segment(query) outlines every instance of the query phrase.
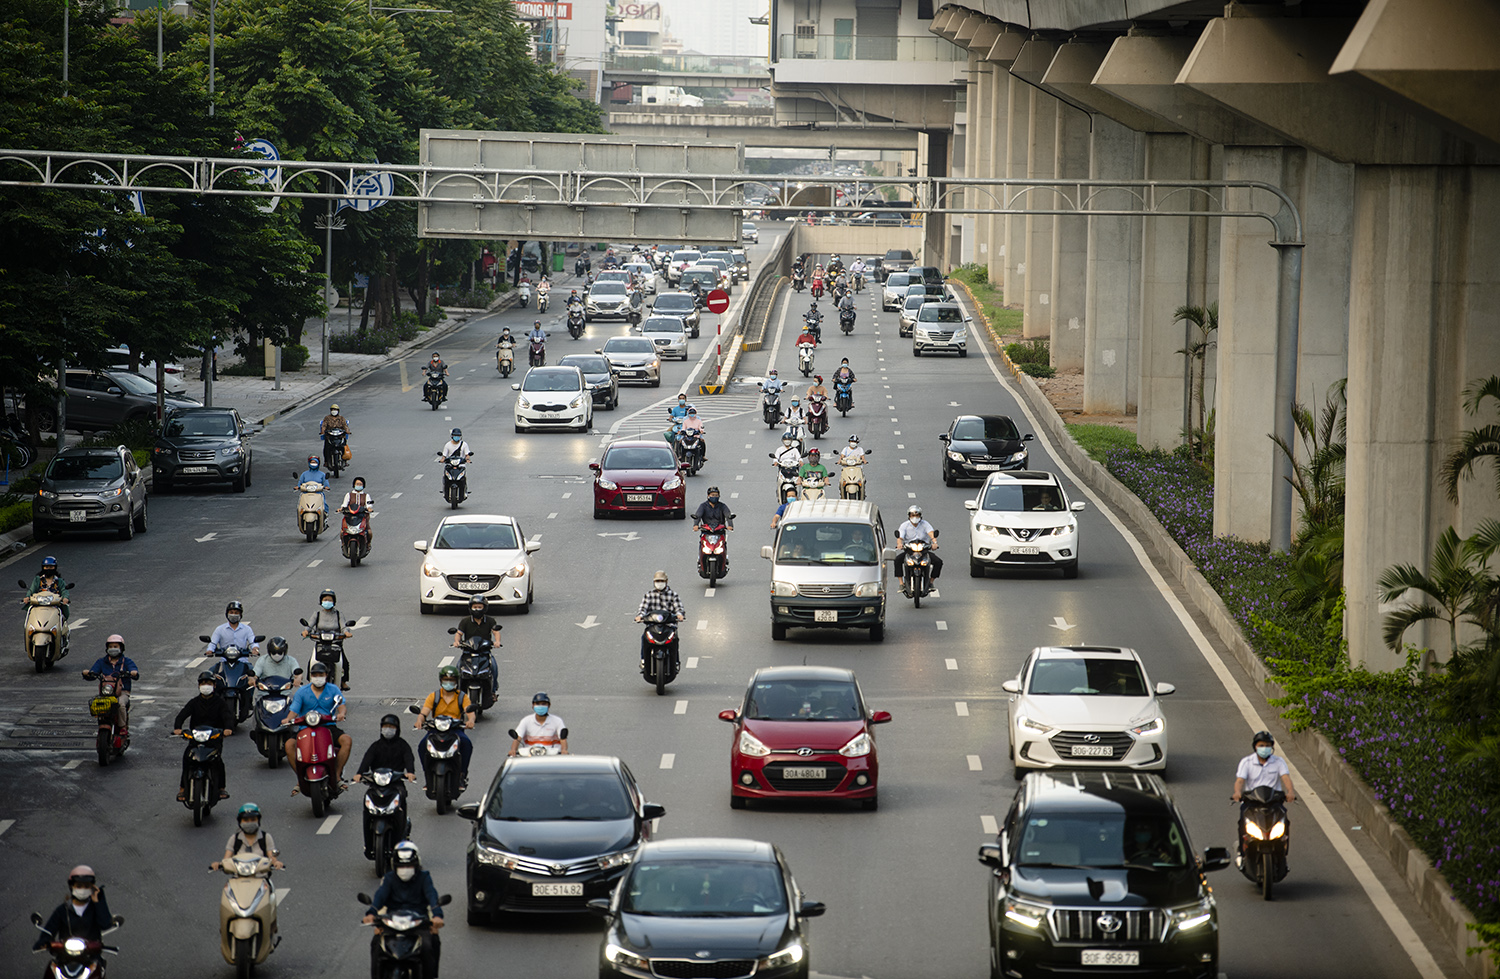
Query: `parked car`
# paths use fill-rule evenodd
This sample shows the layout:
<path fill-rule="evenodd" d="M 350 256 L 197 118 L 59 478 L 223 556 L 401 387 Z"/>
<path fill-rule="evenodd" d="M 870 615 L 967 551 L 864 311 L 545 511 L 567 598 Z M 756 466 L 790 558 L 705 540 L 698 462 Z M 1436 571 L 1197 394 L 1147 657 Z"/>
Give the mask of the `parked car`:
<path fill-rule="evenodd" d="M 1186 979 L 1216 979 L 1220 975 L 1218 908 L 1205 874 L 1229 866 L 1229 850 L 1213 846 L 1197 855 L 1185 822 L 1160 777 L 1144 774 L 1122 778 L 1116 773 L 1086 772 L 1030 773 L 1020 785 L 994 843 L 981 845 L 977 859 L 988 868 L 987 912 L 990 940 L 990 975 L 1016 977 L 1079 975 L 1180 976 Z"/>
<path fill-rule="evenodd" d="M 1080 557 L 1078 520 L 1072 515 L 1087 507 L 1083 501 L 1069 501 L 1065 491 L 1053 473 L 1028 471 L 990 474 L 977 498 L 964 504 L 971 513 L 969 543 L 970 576 L 984 578 L 987 568 L 1060 568 L 1064 578 L 1077 578 Z"/>
<path fill-rule="evenodd" d="M 961 357 L 967 357 L 967 326 L 969 319 L 958 304 L 947 302 L 927 302 L 919 308 L 912 332 L 914 357 L 933 352 L 955 352 Z"/>
<path fill-rule="evenodd" d="M 514 409 L 514 428 L 517 433 L 536 428 L 565 428 L 587 433 L 593 422 L 593 393 L 579 367 L 557 365 L 529 368 L 522 380 L 511 385 L 518 393 Z"/>
<path fill-rule="evenodd" d="M 887 276 L 893 272 L 906 272 L 915 262 L 915 258 L 911 250 L 899 249 L 891 249 L 886 252 L 884 256 L 876 260 L 874 271 L 876 276 L 880 281 L 884 282 Z"/>
<path fill-rule="evenodd" d="M 420 613 L 431 614 L 443 608 L 466 608 L 474 596 L 483 596 L 491 606 L 511 606 L 521 613 L 529 612 L 533 599 L 534 581 L 530 555 L 540 549 L 541 543 L 528 541 L 515 518 L 506 515 L 461 513 L 442 518 L 430 539 L 414 541 L 414 549 L 424 554 L 417 578 Z"/>
<path fill-rule="evenodd" d="M 137 466 L 131 451 L 123 446 L 110 447 L 67 447 L 49 462 L 32 497 L 32 528 L 37 539 L 47 539 L 67 530 L 115 530 L 122 539 L 131 539 L 135 533 L 147 531 L 147 487 L 143 472 Z"/>
<path fill-rule="evenodd" d="M 475 823 L 467 856 L 468 924 L 484 924 L 500 912 L 577 913 L 591 900 L 608 898 L 630 865 L 640 844 L 651 839 L 654 820 L 666 815 L 663 806 L 646 802 L 629 768 L 619 758 L 584 754 L 509 758 L 503 762 L 480 801 L 458 807 L 457 814 Z"/>
<path fill-rule="evenodd" d="M 617 409 L 619 402 L 619 390 L 618 381 L 606 358 L 600 354 L 569 354 L 560 359 L 559 366 L 575 366 L 583 373 L 584 378 L 590 389 L 595 407 L 610 410 Z"/>
<path fill-rule="evenodd" d="M 1009 416 L 966 414 L 955 417 L 947 432 L 937 436 L 943 443 L 941 472 L 946 485 L 954 487 L 959 479 L 984 479 L 991 473 L 1009 470 L 1026 470 L 1030 457 L 1024 443 L 1035 439 L 1031 432 L 1022 437 Z"/>
<path fill-rule="evenodd" d="M 643 383 L 655 388 L 661 385 L 661 359 L 654 343 L 646 338 L 626 336 L 614 336 L 607 340 L 602 348 L 597 349 L 596 353 L 603 354 L 620 383 Z"/>
<path fill-rule="evenodd" d="M 66 422 L 68 429 L 80 432 L 106 430 L 128 421 L 151 420 L 156 417 L 157 390 L 154 381 L 140 374 L 122 370 L 69 369 L 65 372 Z M 165 408 L 202 404 L 198 400 L 187 395 L 163 391 Z M 42 413 L 41 428 L 47 430 L 55 427 L 55 418 L 49 405 Z"/>
<path fill-rule="evenodd" d="M 634 439 L 614 441 L 606 449 L 600 462 L 589 464 L 594 473 L 594 519 L 600 519 L 610 514 L 631 513 L 666 513 L 679 520 L 686 517 L 686 496 L 683 475 L 672 448 L 660 440 Z"/>
<path fill-rule="evenodd" d="M 751 222 L 742 222 L 742 227 L 741 236 L 743 241 L 754 243 L 759 243 L 759 234 L 757 226 Z"/>
<path fill-rule="evenodd" d="M 153 486 L 156 493 L 169 493 L 179 484 L 229 482 L 235 492 L 243 492 L 251 483 L 253 476 L 253 461 L 250 439 L 254 433 L 234 408 L 183 406 L 172 409 L 159 431 L 152 452 Z"/>
<path fill-rule="evenodd" d="M 585 317 L 586 321 L 607 317 L 625 319 L 629 308 L 627 289 L 625 283 L 617 281 L 596 281 L 589 291 L 585 299 Z"/>
<path fill-rule="evenodd" d="M 645 320 L 640 327 L 641 335 L 653 341 L 663 359 L 672 356 L 676 356 L 685 362 L 688 358 L 687 331 L 682 319 L 676 316 L 654 315 Z"/>
<path fill-rule="evenodd" d="M 186 394 L 188 390 L 185 371 L 182 365 L 174 362 L 163 362 L 163 391 L 172 394 Z M 109 367 L 121 370 L 130 370 L 131 351 L 125 347 L 116 347 L 105 351 Z M 155 361 L 144 359 L 139 364 L 136 371 L 154 382 L 156 374 Z"/>
<path fill-rule="evenodd" d="M 701 312 L 691 294 L 683 292 L 673 292 L 658 295 L 652 305 L 652 315 L 670 315 L 682 318 L 691 338 L 698 338 L 700 334 Z"/>

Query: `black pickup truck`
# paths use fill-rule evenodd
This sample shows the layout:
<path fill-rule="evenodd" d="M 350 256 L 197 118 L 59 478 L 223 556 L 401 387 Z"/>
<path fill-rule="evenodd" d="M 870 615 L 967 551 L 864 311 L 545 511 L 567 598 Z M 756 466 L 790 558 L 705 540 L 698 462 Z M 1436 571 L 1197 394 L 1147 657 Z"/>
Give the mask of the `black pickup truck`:
<path fill-rule="evenodd" d="M 902 249 L 893 249 L 887 251 L 884 256 L 875 260 L 873 268 L 874 275 L 882 284 L 890 273 L 907 271 L 916 261 L 911 251 Z"/>

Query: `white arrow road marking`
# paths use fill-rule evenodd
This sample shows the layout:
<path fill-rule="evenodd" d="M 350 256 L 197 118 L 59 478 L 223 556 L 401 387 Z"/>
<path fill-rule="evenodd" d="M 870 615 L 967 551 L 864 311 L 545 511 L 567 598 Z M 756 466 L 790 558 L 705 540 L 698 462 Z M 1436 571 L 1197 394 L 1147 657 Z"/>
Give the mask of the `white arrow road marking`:
<path fill-rule="evenodd" d="M 589 615 L 584 622 L 574 624 L 580 627 L 587 630 L 598 626 L 602 624 L 597 621 L 597 617 L 594 615 Z"/>
<path fill-rule="evenodd" d="M 356 624 L 351 628 L 356 630 L 364 628 L 369 625 L 370 616 L 366 615 L 367 616 L 361 616 L 357 619 Z"/>
<path fill-rule="evenodd" d="M 675 761 L 675 753 L 663 753 L 659 767 L 664 770 L 673 768 Z"/>
<path fill-rule="evenodd" d="M 16 820 L 12 819 L 7 819 L 5 820 L 0 820 L 0 835 L 2 835 L 15 824 Z"/>
<path fill-rule="evenodd" d="M 88 617 L 81 617 L 70 624 L 69 629 L 71 631 L 75 631 L 84 627 L 90 621 Z"/>
<path fill-rule="evenodd" d="M 998 824 L 996 818 L 992 815 L 980 815 L 982 831 L 987 835 L 998 835 Z"/>
<path fill-rule="evenodd" d="M 1064 617 L 1060 616 L 1056 616 L 1050 626 L 1061 631 L 1067 631 L 1076 627 L 1076 625 L 1068 623 Z"/>
<path fill-rule="evenodd" d="M 969 717 L 969 711 L 967 702 L 959 701 L 955 701 L 956 714 L 960 717 Z"/>
<path fill-rule="evenodd" d="M 681 715 L 687 714 L 688 700 L 677 700 L 674 709 L 674 714 Z"/>
<path fill-rule="evenodd" d="M 627 532 L 625 533 L 601 533 L 597 535 L 604 538 L 613 537 L 619 537 L 626 541 L 633 541 L 639 539 L 639 534 L 635 532 Z"/>
<path fill-rule="evenodd" d="M 343 817 L 340 815 L 331 815 L 325 819 L 316 832 L 316 835 L 330 835 L 335 827 Z"/>
<path fill-rule="evenodd" d="M 968 770 L 973 771 L 982 771 L 982 766 L 980 756 L 976 755 L 967 755 Z"/>
<path fill-rule="evenodd" d="M 699 663 L 699 657 L 688 657 L 686 664 L 686 668 L 691 669 L 697 668 Z"/>
<path fill-rule="evenodd" d="M 946 670 L 958 670 L 957 660 L 952 658 L 945 659 Z"/>
<path fill-rule="evenodd" d="M 278 598 L 284 596 L 287 592 L 289 588 L 280 588 L 272 594 L 271 598 Z"/>
<path fill-rule="evenodd" d="M 210 532 L 204 536 L 195 538 L 196 542 L 206 542 L 214 539 L 218 536 L 216 532 Z"/>

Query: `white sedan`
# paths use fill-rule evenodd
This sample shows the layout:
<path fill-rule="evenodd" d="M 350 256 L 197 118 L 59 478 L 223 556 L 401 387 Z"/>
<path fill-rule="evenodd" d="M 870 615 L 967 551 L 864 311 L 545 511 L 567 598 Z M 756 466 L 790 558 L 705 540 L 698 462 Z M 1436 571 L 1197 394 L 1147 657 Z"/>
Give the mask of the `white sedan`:
<path fill-rule="evenodd" d="M 1017 678 L 1003 682 L 1002 688 L 1009 694 L 1010 762 L 1018 779 L 1026 768 L 1099 768 L 1160 771 L 1166 769 L 1168 738 L 1160 698 L 1176 691 L 1172 683 L 1151 683 L 1138 653 L 1130 648 L 1100 646 L 1038 647 L 1028 655 Z"/>
<path fill-rule="evenodd" d="M 515 606 L 521 614 L 529 612 L 533 597 L 533 571 L 529 555 L 540 549 L 540 542 L 528 542 L 515 519 L 508 516 L 488 514 L 454 514 L 441 520 L 431 539 L 414 541 L 414 548 L 425 555 L 418 573 L 419 610 L 425 614 L 435 613 L 441 607 L 464 608 L 475 595 L 484 597 L 491 606 Z"/>

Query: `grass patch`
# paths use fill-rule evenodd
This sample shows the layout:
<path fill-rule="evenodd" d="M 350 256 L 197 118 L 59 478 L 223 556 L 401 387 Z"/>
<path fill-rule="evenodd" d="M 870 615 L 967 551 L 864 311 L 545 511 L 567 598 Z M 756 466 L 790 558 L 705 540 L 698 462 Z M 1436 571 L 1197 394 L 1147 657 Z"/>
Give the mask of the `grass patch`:
<path fill-rule="evenodd" d="M 1008 310 L 1003 308 L 1004 300 L 1002 292 L 989 282 L 987 266 L 977 263 L 968 263 L 952 269 L 950 277 L 964 282 L 980 307 L 980 311 L 989 322 L 997 335 L 1021 332 L 1022 310 Z"/>
<path fill-rule="evenodd" d="M 32 516 L 32 507 L 30 499 L 26 498 L 16 502 L 0 505 L 0 533 L 5 533 L 31 522 Z"/>
<path fill-rule="evenodd" d="M 1093 459 L 1101 464 L 1105 462 L 1109 452 L 1116 449 L 1127 451 L 1137 448 L 1136 434 L 1129 429 L 1107 425 L 1078 423 L 1065 425 L 1067 430 L 1077 444 Z"/>
<path fill-rule="evenodd" d="M 1045 364 L 1027 362 L 1018 364 L 1017 367 L 1024 373 L 1035 378 L 1053 378 L 1056 374 L 1056 370 L 1051 365 Z"/>

